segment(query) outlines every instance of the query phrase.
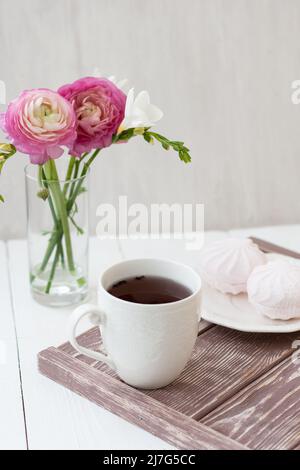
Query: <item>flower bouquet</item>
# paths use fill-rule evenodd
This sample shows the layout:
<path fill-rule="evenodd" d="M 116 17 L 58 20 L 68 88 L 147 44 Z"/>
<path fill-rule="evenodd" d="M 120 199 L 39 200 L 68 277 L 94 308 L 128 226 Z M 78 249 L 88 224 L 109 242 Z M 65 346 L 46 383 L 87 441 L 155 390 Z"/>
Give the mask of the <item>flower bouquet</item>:
<path fill-rule="evenodd" d="M 133 88 L 126 95 L 122 89 L 122 84 L 107 78 L 86 77 L 61 87 L 56 91 L 43 88 L 23 91 L 18 97 L 9 104 L 5 113 L 0 114 L 0 126 L 7 136 L 9 142 L 0 144 L 0 173 L 6 163 L 17 151 L 29 155 L 30 163 L 26 168 L 27 204 L 28 216 L 28 235 L 30 259 L 30 278 L 32 293 L 37 300 L 48 305 L 67 305 L 82 300 L 87 292 L 87 246 L 88 242 L 87 203 L 88 176 L 91 165 L 98 156 L 100 151 L 110 145 L 128 141 L 137 136 L 141 137 L 148 143 L 158 142 L 167 151 L 170 147 L 177 152 L 181 160 L 186 163 L 190 161 L 189 149 L 181 141 L 171 140 L 158 133 L 151 130 L 152 126 L 161 119 L 163 114 L 159 108 L 150 103 L 149 93 L 142 91 L 135 98 Z M 65 154 L 66 149 L 64 176 L 60 174 L 57 162 Z"/>

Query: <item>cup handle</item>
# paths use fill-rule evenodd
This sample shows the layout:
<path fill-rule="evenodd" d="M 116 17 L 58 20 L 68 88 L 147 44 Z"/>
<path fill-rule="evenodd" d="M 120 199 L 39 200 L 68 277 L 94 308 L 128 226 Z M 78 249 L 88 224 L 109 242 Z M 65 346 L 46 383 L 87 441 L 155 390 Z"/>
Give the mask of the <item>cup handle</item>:
<path fill-rule="evenodd" d="M 96 325 L 100 325 L 104 323 L 106 317 L 104 313 L 98 306 L 91 304 L 86 304 L 78 307 L 73 311 L 69 319 L 67 328 L 69 340 L 73 347 L 79 352 L 98 361 L 104 362 L 108 365 L 113 369 L 116 370 L 116 366 L 110 356 L 84 347 L 78 344 L 76 337 L 76 329 L 78 324 L 83 317 L 90 314 L 90 320 L 92 324 Z"/>

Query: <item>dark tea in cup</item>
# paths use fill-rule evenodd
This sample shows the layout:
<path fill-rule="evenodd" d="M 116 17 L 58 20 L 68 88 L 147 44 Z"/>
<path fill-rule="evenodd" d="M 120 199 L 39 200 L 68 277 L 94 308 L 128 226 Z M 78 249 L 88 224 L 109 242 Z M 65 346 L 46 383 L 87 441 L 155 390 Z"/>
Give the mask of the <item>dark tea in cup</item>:
<path fill-rule="evenodd" d="M 125 301 L 142 304 L 161 304 L 179 301 L 191 295 L 192 291 L 182 284 L 170 279 L 162 277 L 141 275 L 141 276 L 130 277 L 119 281 L 113 284 L 108 290 L 111 295 Z"/>

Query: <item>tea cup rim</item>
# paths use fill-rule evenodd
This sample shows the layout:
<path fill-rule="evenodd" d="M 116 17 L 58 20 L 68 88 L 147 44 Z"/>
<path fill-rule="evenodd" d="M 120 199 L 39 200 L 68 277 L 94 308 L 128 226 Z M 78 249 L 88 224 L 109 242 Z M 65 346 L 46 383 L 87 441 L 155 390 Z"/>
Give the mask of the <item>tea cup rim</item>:
<path fill-rule="evenodd" d="M 111 300 L 113 299 L 116 302 L 123 305 L 131 306 L 131 308 L 141 308 L 150 310 L 154 310 L 163 307 L 169 310 L 173 308 L 181 305 L 191 300 L 197 296 L 201 290 L 202 284 L 200 276 L 195 269 L 188 265 L 183 263 L 179 262 L 166 258 L 158 258 L 132 258 L 125 260 L 120 261 L 109 266 L 101 273 L 100 278 L 98 284 L 98 288 L 105 296 Z M 138 262 L 143 263 L 149 262 L 149 261 L 153 262 L 162 263 L 167 263 L 175 267 L 188 270 L 192 274 L 197 281 L 197 287 L 193 290 L 191 294 L 186 297 L 182 299 L 171 302 L 166 303 L 152 304 L 147 304 L 127 301 L 114 296 L 107 291 L 103 284 L 103 281 L 105 277 L 112 269 L 116 269 L 121 266 L 126 264 Z M 117 278 L 114 282 L 118 282 Z M 191 287 L 186 285 L 189 289 Z M 170 276 L 169 279 L 173 279 Z"/>

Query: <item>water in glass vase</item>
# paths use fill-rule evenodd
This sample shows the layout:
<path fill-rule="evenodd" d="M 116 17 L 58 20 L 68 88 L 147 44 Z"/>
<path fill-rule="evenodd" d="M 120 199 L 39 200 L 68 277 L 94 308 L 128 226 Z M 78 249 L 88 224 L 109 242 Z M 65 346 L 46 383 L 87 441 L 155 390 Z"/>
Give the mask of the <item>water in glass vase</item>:
<path fill-rule="evenodd" d="M 51 272 L 51 267 L 41 272 L 39 264 L 38 266 L 34 267 L 30 274 L 32 294 L 35 299 L 40 303 L 51 306 L 65 306 L 78 303 L 86 298 L 87 292 L 87 281 L 85 278 L 83 270 L 79 266 L 76 270 L 76 275 L 71 274 L 67 269 L 60 267 L 57 268 L 50 286 Z"/>
<path fill-rule="evenodd" d="M 39 303 L 55 307 L 71 305 L 80 302 L 87 296 L 88 288 L 88 172 L 82 174 L 84 166 L 80 169 L 80 161 L 73 159 L 72 164 L 72 171 L 67 170 L 68 178 L 60 179 L 55 165 L 50 161 L 49 165 L 39 169 L 37 174 L 36 166 L 29 165 L 26 169 L 27 212 L 28 218 L 28 241 L 31 291 L 33 296 Z M 59 174 L 65 174 L 62 169 Z"/>

